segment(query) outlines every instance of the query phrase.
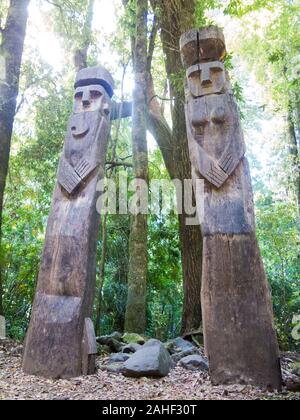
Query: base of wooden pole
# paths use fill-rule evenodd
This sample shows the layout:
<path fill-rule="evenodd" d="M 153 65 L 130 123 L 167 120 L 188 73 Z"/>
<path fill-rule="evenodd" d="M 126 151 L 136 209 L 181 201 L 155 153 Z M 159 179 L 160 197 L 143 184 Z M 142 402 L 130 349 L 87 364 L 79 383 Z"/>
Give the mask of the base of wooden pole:
<path fill-rule="evenodd" d="M 38 376 L 55 379 L 67 379 L 84 375 L 93 374 L 95 369 L 96 340 L 92 322 L 89 318 L 84 318 L 83 311 L 83 302 L 81 298 L 65 296 L 51 296 L 38 292 L 35 299 L 32 320 L 27 335 L 25 343 L 23 362 L 23 369 L 25 373 Z"/>
<path fill-rule="evenodd" d="M 1 315 L 0 316 L 0 339 L 6 339 L 6 324 L 5 317 Z"/>
<path fill-rule="evenodd" d="M 273 314 L 270 294 L 255 234 L 254 233 L 247 235 L 216 235 L 204 238 L 204 258 L 203 269 L 202 302 L 205 344 L 207 355 L 209 359 L 211 379 L 214 385 L 225 384 L 247 384 L 274 389 L 281 389 L 282 382 L 278 347 L 276 334 L 273 325 Z"/>

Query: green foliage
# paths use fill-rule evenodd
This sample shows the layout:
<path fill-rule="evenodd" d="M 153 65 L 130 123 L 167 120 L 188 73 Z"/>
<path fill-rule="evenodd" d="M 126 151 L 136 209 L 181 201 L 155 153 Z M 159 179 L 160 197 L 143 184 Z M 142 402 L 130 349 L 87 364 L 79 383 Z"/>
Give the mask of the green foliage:
<path fill-rule="evenodd" d="M 163 340 L 179 335 L 181 326 L 181 315 L 183 298 L 181 265 L 178 230 L 178 221 L 176 216 L 163 217 L 151 216 L 149 230 L 149 257 L 148 292 L 148 322 L 147 335 Z"/>
<path fill-rule="evenodd" d="M 206 13 L 209 10 L 219 8 L 222 2 L 219 0 L 198 0 L 196 4 L 196 17 L 195 15 L 196 24 L 197 28 L 201 28 L 210 25 L 214 23 L 213 21 L 207 18 Z"/>
<path fill-rule="evenodd" d="M 183 81 L 186 75 L 186 73 L 184 69 L 183 69 L 177 73 L 175 73 L 171 74 L 170 79 L 171 84 L 174 91 L 175 92 L 180 96 L 184 96 L 184 86 Z"/>
<path fill-rule="evenodd" d="M 290 101 L 299 96 L 299 75 L 300 71 L 299 64 L 299 22 L 300 4 L 298 0 L 290 2 L 283 0 L 278 1 L 258 2 L 254 10 L 259 9 L 259 6 L 269 5 L 272 11 L 266 8 L 255 12 L 250 15 L 243 18 L 245 29 L 244 33 L 240 35 L 240 52 L 250 65 L 250 67 L 255 73 L 258 80 L 276 103 L 280 110 L 286 111 Z M 259 18 L 260 13 L 264 13 L 265 19 Z"/>
<path fill-rule="evenodd" d="M 297 348 L 297 342 L 292 338 L 293 322 L 294 316 L 300 313 L 300 245 L 299 227 L 297 223 L 297 209 L 295 205 L 284 202 L 277 202 L 272 200 L 272 198 L 261 197 L 257 204 L 257 224 L 258 236 L 263 257 L 268 277 L 272 290 L 277 332 L 280 340 L 281 348 L 285 350 L 294 348 Z"/>
<path fill-rule="evenodd" d="M 62 75 L 57 75 L 40 58 L 36 52 L 29 49 L 23 65 L 20 94 L 25 98 L 24 109 L 18 117 L 13 143 L 5 200 L 3 226 L 3 245 L 0 257 L 4 267 L 4 308 L 8 324 L 8 336 L 23 339 L 27 327 L 38 274 L 45 232 L 58 163 L 66 130 L 68 117 L 71 113 L 73 92 L 72 79 L 68 80 L 70 69 L 65 68 Z M 273 296 L 276 325 L 282 349 L 296 349 L 299 344 L 293 337 L 295 315 L 300 315 L 300 284 L 299 225 L 294 196 L 289 194 L 292 176 L 287 144 L 276 132 L 277 144 L 285 143 L 282 147 L 274 147 L 274 156 L 268 169 L 272 180 L 277 180 L 285 194 L 279 194 L 267 185 L 264 170 L 258 163 L 255 147 L 250 147 L 250 157 L 255 179 L 258 236 Z M 276 105 L 274 112 L 287 109 L 289 100 L 299 97 L 299 74 L 295 70 L 299 53 L 299 1 L 235 1 L 227 1 L 226 14 L 243 19 L 245 30 L 236 42 L 235 54 L 228 54 L 225 64 L 228 71 L 233 73 L 237 52 L 250 64 L 250 68 Z M 162 215 L 149 216 L 149 257 L 147 303 L 147 334 L 163 340 L 179 335 L 183 297 L 180 246 L 177 215 Z M 115 330 L 123 330 L 127 296 L 128 256 L 130 221 L 128 216 L 107 216 L 107 249 L 101 323 L 101 333 L 105 334 Z M 81 45 L 88 2 L 75 0 L 62 1 L 56 0 L 49 13 L 48 29 L 59 35 L 66 54 L 65 63 L 71 62 L 73 49 Z M 135 23 L 134 19 L 135 3 L 131 0 L 114 36 L 109 39 L 111 49 L 117 56 L 115 67 L 126 67 L 131 59 L 130 37 L 134 35 Z M 111 142 L 107 159 L 113 159 L 113 144 L 117 140 L 117 161 L 131 163 L 131 128 L 130 119 L 113 125 Z M 266 116 L 263 111 L 246 99 L 243 88 L 246 83 L 241 77 L 232 85 L 248 130 L 257 129 L 258 121 Z M 165 93 L 166 77 L 164 55 L 158 38 L 153 61 L 153 75 L 156 92 L 162 97 Z M 199 28 L 212 23 L 207 17 L 207 11 L 214 9 L 224 10 L 224 2 L 216 0 L 198 0 L 195 20 Z M 160 150 L 149 153 L 150 179 L 168 178 Z M 176 93 L 183 95 L 184 70 L 172 76 L 171 83 Z M 97 287 L 99 287 L 99 262 L 103 239 L 99 236 L 97 268 Z M 255 19 L 259 14 L 262 6 L 268 13 L 266 22 Z M 117 180 L 120 168 L 115 168 L 110 176 Z M 94 65 L 96 55 L 90 53 L 89 62 Z M 0 9 L 0 18 L 3 23 L 5 9 Z M 131 180 L 132 170 L 127 168 Z M 119 87 L 122 81 L 116 80 Z"/>
<path fill-rule="evenodd" d="M 245 2 L 244 0 L 230 0 L 228 6 L 224 9 L 224 13 L 230 15 L 240 17 L 244 16 L 246 14 L 250 13 L 250 12 L 258 10 L 264 7 L 269 7 L 273 5 L 274 4 L 274 0 L 253 0 L 249 2 Z"/>
<path fill-rule="evenodd" d="M 101 321 L 101 334 L 111 333 L 113 331 L 123 331 L 127 297 L 128 259 L 128 254 L 130 227 L 129 216 L 108 216 L 108 223 L 107 236 L 108 240 L 105 279 L 103 290 L 103 307 Z M 100 241 L 99 250 L 102 245 Z"/>

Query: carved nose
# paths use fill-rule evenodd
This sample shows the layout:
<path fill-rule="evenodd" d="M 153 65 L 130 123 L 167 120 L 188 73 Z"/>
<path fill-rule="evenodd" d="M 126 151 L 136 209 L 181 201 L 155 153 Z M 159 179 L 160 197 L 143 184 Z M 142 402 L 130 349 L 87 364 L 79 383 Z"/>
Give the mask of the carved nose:
<path fill-rule="evenodd" d="M 82 99 L 82 103 L 84 107 L 85 107 L 89 106 L 91 102 L 90 101 L 90 94 L 89 92 L 85 92 L 83 95 Z"/>
<path fill-rule="evenodd" d="M 211 69 L 204 67 L 202 71 L 201 83 L 202 87 L 208 87 L 212 85 L 211 74 L 210 70 Z"/>
<path fill-rule="evenodd" d="M 204 87 L 208 87 L 212 85 L 212 81 L 209 79 L 203 79 L 201 83 L 202 86 Z"/>

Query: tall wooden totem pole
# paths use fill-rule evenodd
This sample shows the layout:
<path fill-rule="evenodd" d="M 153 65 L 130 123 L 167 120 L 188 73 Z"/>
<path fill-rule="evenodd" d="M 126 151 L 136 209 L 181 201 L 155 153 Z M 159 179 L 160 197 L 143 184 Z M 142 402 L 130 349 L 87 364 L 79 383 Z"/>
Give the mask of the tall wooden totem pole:
<path fill-rule="evenodd" d="M 209 360 L 212 383 L 219 384 L 244 383 L 281 389 L 281 373 L 278 347 L 276 335 L 273 325 L 273 316 L 271 298 L 256 236 L 253 196 L 248 162 L 245 156 L 246 149 L 237 106 L 231 88 L 229 78 L 223 63 L 226 54 L 224 34 L 216 27 L 210 27 L 202 30 L 192 30 L 182 36 L 180 45 L 183 63 L 187 71 L 185 87 L 186 93 L 186 117 L 190 154 L 194 179 L 204 179 L 204 197 L 197 196 L 197 200 L 204 200 L 204 218 L 202 225 L 204 244 L 202 290 L 202 302 L 205 346 Z"/>
<path fill-rule="evenodd" d="M 58 177 L 46 234 L 46 240 L 30 324 L 26 339 L 23 360 L 23 369 L 25 373 L 52 378 L 69 378 L 94 373 L 95 367 L 96 341 L 93 325 L 91 320 L 96 272 L 96 249 L 100 218 L 96 208 L 97 195 L 96 188 L 97 182 L 103 178 L 108 135 L 110 131 L 111 109 L 114 84 L 112 77 L 103 67 L 83 69 L 78 73 L 75 86 L 74 110 L 69 122 L 63 153 L 59 164 Z"/>

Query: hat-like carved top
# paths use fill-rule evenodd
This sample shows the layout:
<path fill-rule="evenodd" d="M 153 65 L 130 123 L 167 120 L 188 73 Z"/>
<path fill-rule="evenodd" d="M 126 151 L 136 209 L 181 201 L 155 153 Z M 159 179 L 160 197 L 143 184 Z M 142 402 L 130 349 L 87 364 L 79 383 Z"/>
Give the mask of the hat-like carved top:
<path fill-rule="evenodd" d="M 83 87 L 93 85 L 98 85 L 103 86 L 110 97 L 112 97 L 114 93 L 114 82 L 113 78 L 109 72 L 102 66 L 92 67 L 83 69 L 78 72 L 76 77 L 75 86 L 75 90 L 79 87 Z"/>
<path fill-rule="evenodd" d="M 180 40 L 180 47 L 183 66 L 187 68 L 199 63 L 209 61 L 220 61 L 224 60 L 226 53 L 225 39 L 222 30 L 214 25 L 200 30 L 194 29 L 183 34 Z"/>

